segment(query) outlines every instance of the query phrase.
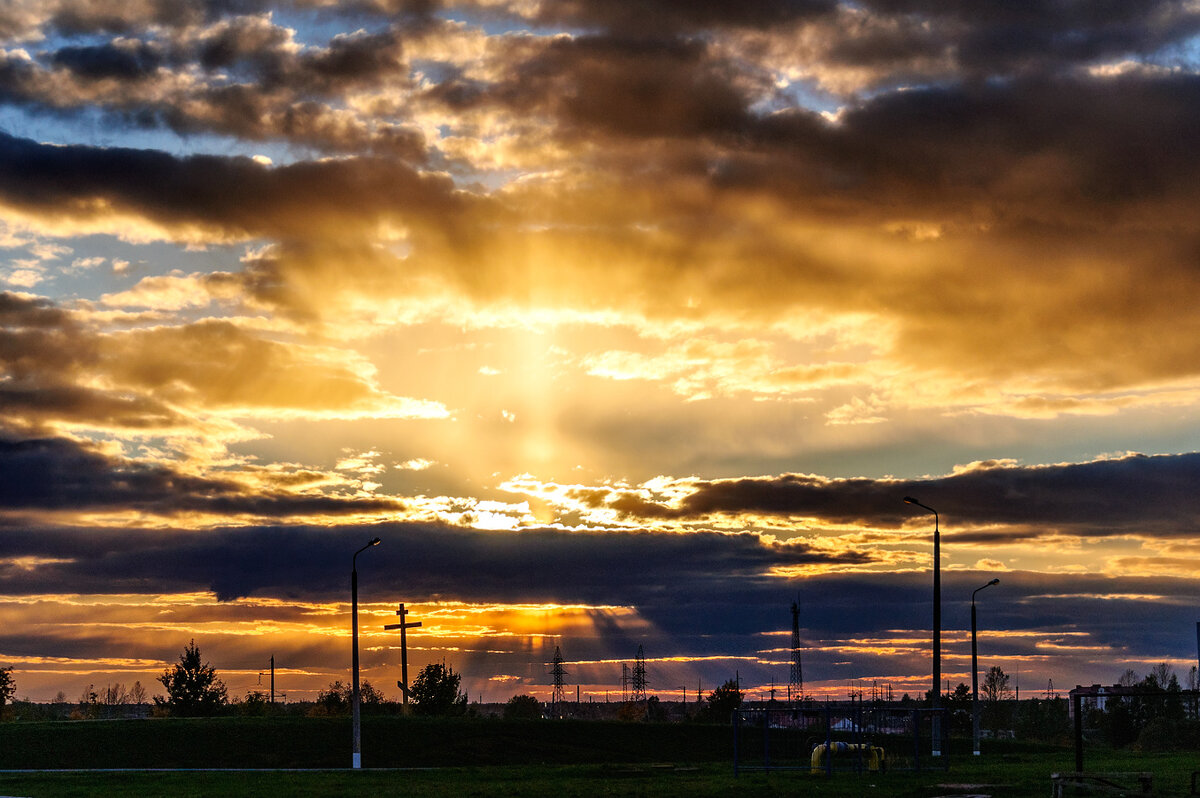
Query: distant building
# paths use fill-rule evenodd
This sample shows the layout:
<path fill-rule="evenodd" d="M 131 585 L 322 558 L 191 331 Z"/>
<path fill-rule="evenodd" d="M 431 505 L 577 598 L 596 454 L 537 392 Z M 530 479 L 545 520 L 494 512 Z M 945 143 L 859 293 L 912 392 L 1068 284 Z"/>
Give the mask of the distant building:
<path fill-rule="evenodd" d="M 1122 700 L 1127 697 L 1145 695 L 1148 690 L 1139 686 L 1125 686 L 1116 684 L 1107 686 L 1098 684 L 1085 687 L 1078 685 L 1070 693 L 1069 709 L 1070 717 L 1074 718 L 1075 699 L 1078 695 L 1081 711 L 1085 712 L 1092 709 L 1106 711 L 1110 701 L 1117 700 Z"/>

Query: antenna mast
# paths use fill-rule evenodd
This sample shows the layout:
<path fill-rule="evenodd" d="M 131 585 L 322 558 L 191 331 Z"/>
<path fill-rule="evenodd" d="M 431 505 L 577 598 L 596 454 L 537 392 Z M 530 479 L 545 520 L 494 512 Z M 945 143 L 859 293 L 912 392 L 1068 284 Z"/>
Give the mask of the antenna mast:
<path fill-rule="evenodd" d="M 799 631 L 799 604 L 798 599 L 791 604 L 792 621 L 791 650 L 788 696 L 789 702 L 802 702 L 804 698 L 804 693 L 800 638 Z"/>

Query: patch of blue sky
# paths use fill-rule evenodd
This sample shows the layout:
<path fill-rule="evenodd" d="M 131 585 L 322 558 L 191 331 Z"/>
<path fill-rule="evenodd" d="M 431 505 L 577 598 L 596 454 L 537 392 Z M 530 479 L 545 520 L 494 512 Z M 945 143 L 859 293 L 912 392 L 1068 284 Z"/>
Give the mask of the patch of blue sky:
<path fill-rule="evenodd" d="M 451 169 L 449 173 L 456 186 L 466 190 L 487 193 L 493 192 L 501 189 L 528 173 L 523 170 L 510 169 L 485 171 L 467 171 L 460 169 Z"/>
<path fill-rule="evenodd" d="M 53 26 L 46 26 L 42 31 L 44 37 L 34 42 L 19 43 L 11 46 L 20 47 L 36 57 L 45 54 L 51 54 L 64 47 L 76 47 L 103 46 L 111 43 L 115 37 L 112 33 L 96 32 L 76 33 L 78 32 L 64 33 Z M 135 38 L 148 39 L 146 35 L 135 32 L 126 33 L 124 38 Z"/>
<path fill-rule="evenodd" d="M 431 82 L 439 84 L 458 77 L 460 70 L 456 65 L 444 61 L 428 59 L 414 59 L 411 63 L 412 72 L 421 74 Z"/>
<path fill-rule="evenodd" d="M 1183 70 L 1189 72 L 1195 72 L 1200 71 L 1200 36 L 1193 36 L 1181 42 L 1173 43 L 1154 52 L 1144 59 L 1147 63 L 1166 68 Z"/>
<path fill-rule="evenodd" d="M 485 11 L 466 8 L 457 8 L 443 10 L 438 16 L 448 21 L 459 22 L 480 30 L 490 37 L 523 32 L 538 32 L 543 33 L 560 32 L 558 28 L 551 30 L 535 25 L 515 14 L 507 13 L 498 8 Z"/>
<path fill-rule="evenodd" d="M 359 30 L 369 33 L 385 32 L 393 23 L 394 19 L 384 15 L 343 8 L 302 8 L 290 6 L 273 10 L 270 15 L 273 24 L 293 30 L 297 41 L 307 46 L 325 46 L 334 36 L 354 33 Z"/>
<path fill-rule="evenodd" d="M 241 256 L 249 244 L 217 245 L 201 249 L 187 248 L 169 241 L 131 243 L 109 235 L 89 235 L 51 239 L 39 236 L 36 243 L 42 244 L 50 242 L 72 250 L 38 264 L 43 278 L 32 291 L 57 300 L 98 300 L 105 295 L 128 290 L 143 278 L 173 274 L 207 274 L 220 271 L 239 272 Z M 9 264 L 16 260 L 31 258 L 32 247 L 15 247 L 0 250 L 0 263 Z"/>
<path fill-rule="evenodd" d="M 407 18 L 404 14 L 375 13 L 365 8 L 349 9 L 344 7 L 328 8 L 302 8 L 291 6 L 273 10 L 271 17 L 273 23 L 296 30 L 296 39 L 306 44 L 324 43 L 337 35 L 351 33 L 360 29 L 370 33 L 380 32 Z M 488 36 L 495 36 L 526 31 L 541 33 L 571 32 L 558 27 L 548 27 L 532 24 L 527 20 L 498 8 L 483 10 L 476 8 L 449 8 L 435 12 L 436 17 L 446 21 L 460 23 L 480 30 Z"/>
<path fill-rule="evenodd" d="M 197 133 L 181 134 L 164 127 L 142 127 L 126 123 L 116 114 L 96 108 L 84 108 L 67 112 L 38 111 L 10 106 L 0 107 L 0 130 L 10 135 L 49 144 L 138 149 L 159 151 L 180 157 L 197 154 L 224 156 L 264 156 L 277 165 L 312 159 L 316 154 L 310 149 L 284 141 L 252 141 L 214 133 Z"/>
<path fill-rule="evenodd" d="M 813 80 L 784 81 L 781 75 L 776 87 L 776 92 L 753 104 L 750 109 L 755 114 L 767 114 L 792 108 L 802 108 L 818 113 L 833 113 L 843 106 L 845 100 L 819 88 Z"/>

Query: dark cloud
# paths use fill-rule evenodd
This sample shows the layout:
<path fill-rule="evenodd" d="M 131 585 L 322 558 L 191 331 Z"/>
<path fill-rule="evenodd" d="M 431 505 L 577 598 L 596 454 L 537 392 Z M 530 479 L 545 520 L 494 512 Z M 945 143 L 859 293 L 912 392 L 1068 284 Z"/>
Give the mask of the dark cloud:
<path fill-rule="evenodd" d="M 300 163 L 270 169 L 244 157 L 195 156 L 178 158 L 160 152 L 115 148 L 45 145 L 0 133 L 0 199 L 10 204 L 41 211 L 90 217 L 89 206 L 99 200 L 163 224 L 199 224 L 233 236 L 273 235 L 287 238 L 312 236 L 323 230 L 332 237 L 397 214 L 440 224 L 451 221 L 462 203 L 446 176 L 424 174 L 397 162 L 368 158 Z"/>
<path fill-rule="evenodd" d="M 31 375 L 48 371 L 69 371 L 79 362 L 92 359 L 95 355 L 94 347 L 89 344 L 80 327 L 69 314 L 47 299 L 22 296 L 6 291 L 0 293 L 0 359 L 7 374 L 16 379 L 24 379 Z"/>
<path fill-rule="evenodd" d="M 247 60 L 255 73 L 269 73 L 279 71 L 284 58 L 283 49 L 290 39 L 288 31 L 260 17 L 236 17 L 212 28 L 194 45 L 199 65 L 207 70 L 227 69 Z"/>
<path fill-rule="evenodd" d="M 562 136 L 573 137 L 605 134 L 638 137 L 664 136 L 693 137 L 737 131 L 748 118 L 748 105 L 764 91 L 766 77 L 715 54 L 706 42 L 687 40 L 652 41 L 620 36 L 584 36 L 556 39 L 528 54 L 526 43 L 520 41 L 503 79 L 491 85 L 454 76 L 433 86 L 424 96 L 458 111 L 479 105 L 500 107 L 522 114 L 545 115 L 557 121 Z"/>
<path fill-rule="evenodd" d="M 891 645 L 901 630 L 911 630 L 918 650 L 932 614 L 928 573 L 844 573 L 788 580 L 764 575 L 771 566 L 831 561 L 803 547 L 778 547 L 746 534 L 571 533 L 545 529 L 500 533 L 437 525 L 397 523 L 350 527 L 253 527 L 185 533 L 173 530 L 4 529 L 0 535 L 0 593 L 11 595 L 46 592 L 164 594 L 211 590 L 224 600 L 244 596 L 291 601 L 345 602 L 351 555 L 375 534 L 384 543 L 358 559 L 360 600 L 369 602 L 459 600 L 470 602 L 590 604 L 633 608 L 649 628 L 596 614 L 593 633 L 559 639 L 570 657 L 607 656 L 646 644 L 649 656 L 750 654 L 786 644 L 789 625 L 788 604 L 799 598 L 808 680 L 852 678 L 928 667 L 922 655 L 898 665 L 895 656 L 871 648 Z M 987 593 L 983 613 L 986 657 L 1030 656 L 1043 677 L 1064 671 L 1108 681 L 1121 669 L 1106 657 L 1186 658 L 1192 652 L 1196 585 L 1189 579 L 1003 572 L 1000 586 Z M 964 636 L 948 633 L 969 628 L 970 596 L 992 573 L 947 571 L 942 582 L 947 674 L 968 654 Z M 5 635 L 5 650 L 47 655 L 47 651 L 99 654 L 123 643 L 118 632 L 73 648 L 47 629 L 44 636 Z M 224 611 L 212 607 L 183 610 L 157 618 L 162 624 L 199 617 L 214 622 L 263 617 L 261 607 Z M 777 677 L 771 666 L 744 662 L 743 676 L 765 683 Z M 498 661 L 476 661 L 470 651 L 458 654 L 481 673 L 494 673 Z M 518 649 L 515 657 L 490 652 L 511 667 L 538 655 Z M 323 661 L 332 656 L 317 643 L 302 655 Z M 278 617 L 300 620 L 285 607 Z M 1079 654 L 1068 647 L 1083 645 L 1091 651 Z M 860 645 L 865 650 L 847 653 L 843 647 Z"/>
<path fill-rule="evenodd" d="M 53 422 L 68 421 L 108 429 L 118 428 L 127 430 L 185 428 L 195 422 L 152 397 L 96 390 L 77 385 L 59 384 L 22 385 L 10 384 L 0 388 L 0 411 L 6 415 L 5 427 L 21 427 L 35 431 L 45 428 Z"/>
<path fill-rule="evenodd" d="M 103 0 L 97 3 L 90 0 L 61 0 L 53 5 L 49 23 L 55 31 L 68 35 L 97 34 L 101 33 L 120 34 L 140 31 L 152 25 L 174 28 L 183 28 L 218 19 L 224 15 L 258 13 L 269 5 L 265 0 L 150 0 L 139 3 L 128 3 L 117 0 Z"/>
<path fill-rule="evenodd" d="M 344 108 L 346 93 L 366 89 L 403 91 L 411 84 L 410 66 L 404 58 L 404 40 L 429 24 L 403 18 L 384 31 L 335 35 L 325 46 L 299 46 L 291 30 L 272 23 L 267 15 L 225 17 L 212 27 L 191 29 L 172 38 L 155 29 L 141 33 L 144 38 L 116 37 L 102 44 L 69 44 L 29 59 L 16 54 L 0 54 L 0 98 L 36 111 L 73 115 L 98 110 L 109 125 L 139 128 L 165 127 L 182 134 L 215 132 L 252 140 L 282 140 L 320 150 L 375 153 L 419 163 L 427 157 L 421 133 L 402 118 L 372 120 Z M 193 71 L 195 77 L 181 83 L 174 72 Z"/>
<path fill-rule="evenodd" d="M 94 368 L 101 358 L 97 340 L 72 315 L 44 299 L 0 292 L 0 363 L 7 378 L 0 386 L 0 403 L 6 429 L 20 427 L 35 432 L 56 421 L 81 422 L 107 428 L 120 427 L 132 429 L 175 426 L 184 420 L 177 412 L 149 397 L 102 389 L 81 384 L 80 376 Z"/>
<path fill-rule="evenodd" d="M 837 5 L 836 0 L 750 0 L 734 3 L 717 0 L 632 0 L 628 2 L 605 2 L 601 0 L 565 0 L 541 3 L 538 15 L 541 22 L 601 27 L 649 37 L 668 35 L 675 32 L 732 27 L 766 28 L 830 13 Z"/>
<path fill-rule="evenodd" d="M 156 465 L 116 457 L 63 438 L 15 439 L 0 439 L 0 504 L 12 511 L 60 511 L 83 512 L 121 509 L 166 516 L 200 512 L 222 515 L 247 515 L 271 518 L 323 514 L 340 515 L 397 510 L 402 506 L 392 499 L 356 498 L 258 491 L 233 479 L 209 478 L 187 474 L 167 465 Z"/>
<path fill-rule="evenodd" d="M 985 464 L 948 477 L 914 480 L 828 479 L 798 475 L 701 482 L 675 507 L 622 496 L 610 505 L 632 517 L 678 519 L 742 513 L 811 517 L 833 522 L 897 526 L 923 510 L 906 506 L 902 498 L 912 495 L 936 509 L 949 524 L 1041 524 L 1043 530 L 1070 530 L 1079 534 L 1147 534 L 1190 537 L 1200 519 L 1200 501 L 1190 487 L 1200 478 L 1200 453 L 1153 456 L 1136 455 L 1087 463 L 1031 467 Z"/>
<path fill-rule="evenodd" d="M 1173 63 L 1180 57 L 1180 51 L 1200 27 L 1200 15 L 1192 5 L 1181 0 L 1160 0 L 1139 4 L 1046 1 L 1016 4 L 988 3 L 965 5 L 961 4 L 881 1 L 839 5 L 838 13 L 817 18 L 792 34 L 817 80 L 833 91 L 853 95 L 908 85 L 1071 73 L 1086 67 L 1134 58 Z M 789 33 L 777 38 L 779 54 L 788 54 Z"/>
<path fill-rule="evenodd" d="M 84 530 L 33 531 L 12 526 L 0 532 L 0 558 L 34 557 L 67 560 L 30 569 L 10 568 L 3 582 L 4 593 L 17 594 L 60 583 L 80 592 L 159 592 L 212 590 L 221 598 L 284 596 L 320 601 L 342 596 L 346 572 L 338 565 L 375 534 L 386 543 L 360 560 L 360 571 L 370 571 L 376 591 L 401 590 L 413 600 L 455 599 L 469 601 L 639 603 L 739 591 L 779 581 L 766 576 L 770 567 L 809 564 L 865 564 L 866 554 L 828 554 L 802 545 L 769 544 L 752 534 L 693 533 L 688 535 L 623 532 L 577 533 L 547 530 L 498 533 L 438 525 L 396 523 L 347 527 L 251 527 L 183 533 L 173 530 L 111 530 L 103 536 Z M 83 473 L 71 484 L 60 484 L 25 501 L 61 504 L 91 500 L 97 466 L 78 454 L 73 462 Z M 126 498 L 134 489 L 154 501 L 162 475 L 133 472 L 127 486 L 115 486 Z M 199 486 L 174 476 L 179 504 L 197 504 L 186 497 Z M 34 470 L 46 476 L 37 451 L 23 457 Z M 215 502 L 221 502 L 221 485 L 207 484 Z M 383 502 L 360 501 L 360 509 L 379 509 Z M 45 442 L 26 448 L 47 449 Z"/>
<path fill-rule="evenodd" d="M 342 93 L 352 89 L 390 84 L 398 87 L 408 84 L 410 67 L 404 57 L 404 41 L 409 29 L 401 24 L 376 33 L 362 31 L 334 36 L 324 47 L 300 47 L 292 40 L 291 31 L 273 24 L 265 17 L 239 17 L 228 20 L 206 32 L 188 49 L 182 48 L 176 57 L 183 61 L 195 61 L 207 71 L 229 71 L 241 81 L 237 85 L 248 91 L 252 90 L 273 107 L 285 102 L 318 96 L 329 96 L 340 99 Z M 223 84 L 210 84 L 210 89 L 220 88 Z"/>
<path fill-rule="evenodd" d="M 112 79 L 121 80 L 139 80 L 154 74 L 163 63 L 163 58 L 158 49 L 142 43 L 130 47 L 118 46 L 111 44 L 87 47 L 65 47 L 53 52 L 51 62 L 56 66 L 68 69 L 77 77 L 88 80 Z"/>
<path fill-rule="evenodd" d="M 914 215 L 951 220 L 968 197 L 986 197 L 987 220 L 1006 225 L 1074 225 L 1096 227 L 1139 213 L 1147 203 L 1167 209 L 1192 194 L 1199 161 L 1185 144 L 1200 128 L 1200 112 L 1196 111 L 1200 80 L 1190 75 L 1151 76 L 1130 75 L 1108 78 L 1068 78 L 922 89 L 882 95 L 849 108 L 837 125 L 825 125 L 817 116 L 799 109 L 762 119 L 753 138 L 778 157 L 770 162 L 755 159 L 749 147 L 742 162 L 735 153 L 716 175 L 718 182 L 748 188 L 753 181 L 823 202 L 845 214 L 852 198 L 859 208 L 890 208 L 903 201 Z M 1042 173 L 1030 172 L 1039 163 Z"/>

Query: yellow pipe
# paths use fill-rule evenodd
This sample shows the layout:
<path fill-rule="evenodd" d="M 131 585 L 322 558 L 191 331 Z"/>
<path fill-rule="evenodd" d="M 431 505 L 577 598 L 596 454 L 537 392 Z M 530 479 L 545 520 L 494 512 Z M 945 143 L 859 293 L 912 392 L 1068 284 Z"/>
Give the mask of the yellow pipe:
<path fill-rule="evenodd" d="M 829 744 L 821 743 L 814 746 L 810 762 L 810 772 L 819 773 L 824 771 L 824 759 L 827 754 L 854 752 L 862 751 L 866 753 L 869 771 L 878 771 L 883 769 L 885 762 L 885 753 L 883 748 L 866 744 L 862 744 L 839 742 L 834 742 Z"/>

